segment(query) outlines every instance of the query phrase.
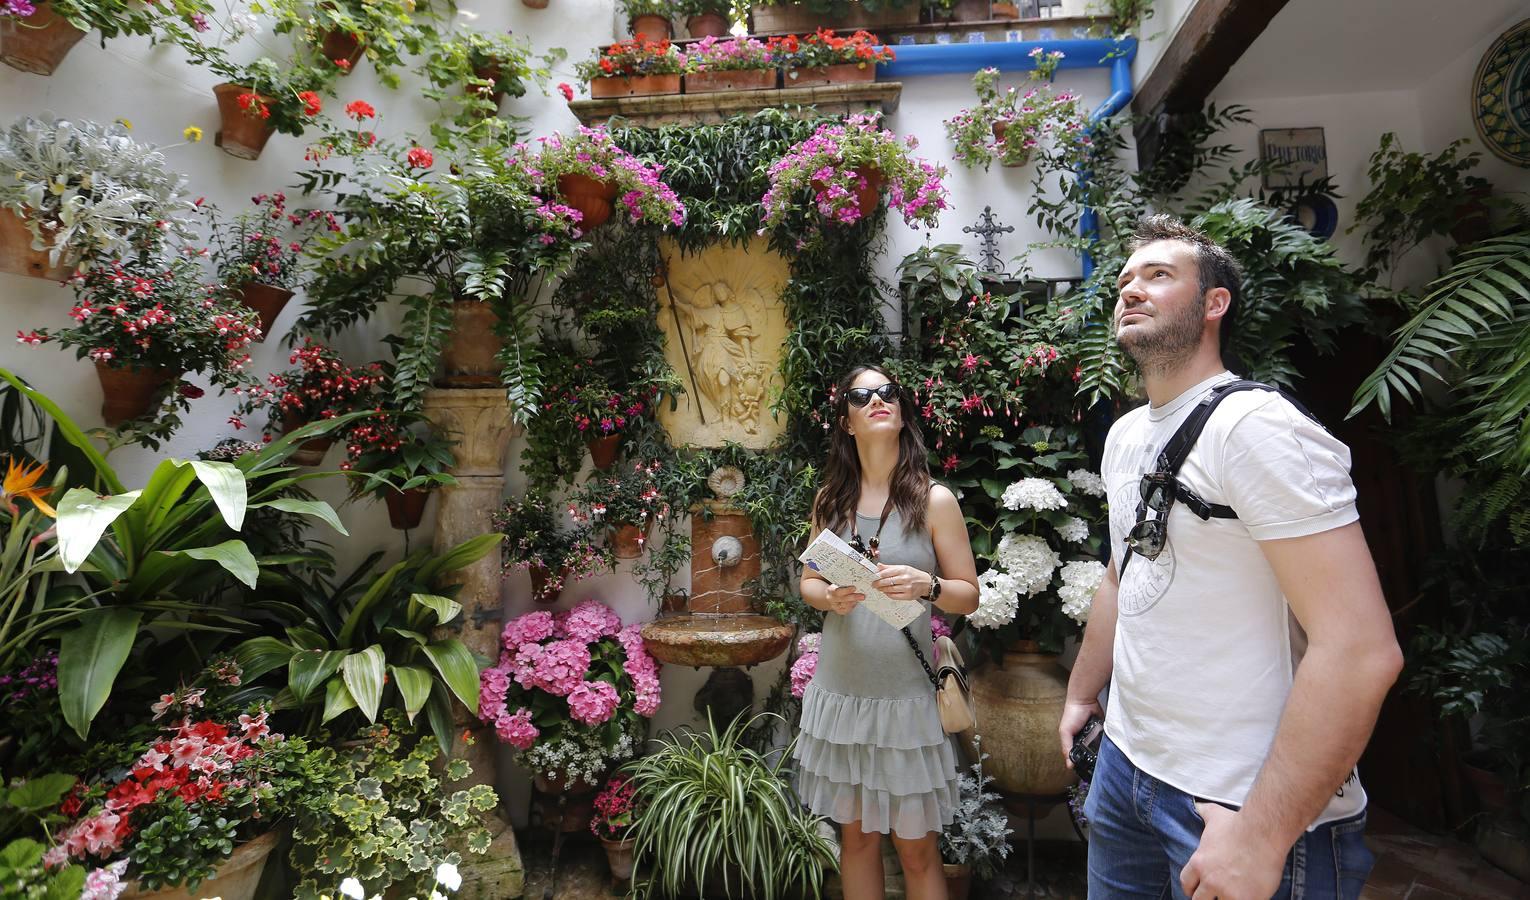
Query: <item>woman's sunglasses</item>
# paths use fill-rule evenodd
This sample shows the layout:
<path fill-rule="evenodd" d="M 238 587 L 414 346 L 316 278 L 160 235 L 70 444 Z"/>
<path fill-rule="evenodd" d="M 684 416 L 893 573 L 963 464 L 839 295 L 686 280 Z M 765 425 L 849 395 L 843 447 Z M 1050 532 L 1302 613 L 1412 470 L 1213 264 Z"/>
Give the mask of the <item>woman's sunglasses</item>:
<path fill-rule="evenodd" d="M 902 389 L 895 383 L 889 382 L 874 389 L 870 388 L 854 388 L 846 391 L 846 397 L 851 407 L 860 408 L 868 404 L 873 394 L 881 398 L 884 403 L 890 404 L 896 402 L 900 395 Z"/>

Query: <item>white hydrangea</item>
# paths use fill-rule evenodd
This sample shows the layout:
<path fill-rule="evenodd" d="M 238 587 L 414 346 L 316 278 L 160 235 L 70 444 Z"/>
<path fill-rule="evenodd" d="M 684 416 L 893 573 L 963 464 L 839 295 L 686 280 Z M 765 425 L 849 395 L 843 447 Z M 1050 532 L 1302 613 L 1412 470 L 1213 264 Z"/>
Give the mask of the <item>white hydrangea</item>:
<path fill-rule="evenodd" d="M 1066 476 L 1068 481 L 1077 489 L 1083 493 L 1091 496 L 1102 497 L 1106 496 L 1106 488 L 1102 477 L 1098 474 L 1082 469 L 1076 469 L 1068 472 Z"/>
<path fill-rule="evenodd" d="M 1071 543 L 1081 543 L 1088 539 L 1089 533 L 1088 525 L 1081 519 L 1069 516 L 1057 530 L 1060 536 L 1065 540 Z"/>
<path fill-rule="evenodd" d="M 1000 566 L 1017 579 L 1018 590 L 1029 597 L 1047 588 L 1061 561 L 1059 554 L 1041 537 L 1034 535 L 1020 535 L 1010 534 L 1001 540 L 997 555 Z"/>
<path fill-rule="evenodd" d="M 813 632 L 802 635 L 799 639 L 797 646 L 799 654 L 815 653 L 819 651 L 821 646 L 822 634 L 817 632 Z"/>
<path fill-rule="evenodd" d="M 248 12 L 240 12 L 230 15 L 230 24 L 233 37 L 237 38 L 246 35 L 258 36 L 261 32 L 261 26 L 256 16 Z"/>
<path fill-rule="evenodd" d="M 1041 478 L 1025 478 L 1008 486 L 1002 496 L 1002 502 L 1005 507 L 1012 510 L 1027 509 L 1043 510 L 1064 509 L 1067 504 L 1066 498 L 1051 481 Z"/>
<path fill-rule="evenodd" d="M 1087 622 L 1092 604 L 1092 598 L 1106 575 L 1105 565 L 1097 561 L 1069 561 L 1062 568 L 1061 576 L 1063 583 L 1058 592 L 1062 612 L 1081 625 Z"/>
<path fill-rule="evenodd" d="M 967 616 L 968 623 L 977 628 L 999 628 L 1013 620 L 1018 608 L 1019 595 L 1017 579 L 995 566 L 977 577 L 980 591 L 978 609 Z"/>

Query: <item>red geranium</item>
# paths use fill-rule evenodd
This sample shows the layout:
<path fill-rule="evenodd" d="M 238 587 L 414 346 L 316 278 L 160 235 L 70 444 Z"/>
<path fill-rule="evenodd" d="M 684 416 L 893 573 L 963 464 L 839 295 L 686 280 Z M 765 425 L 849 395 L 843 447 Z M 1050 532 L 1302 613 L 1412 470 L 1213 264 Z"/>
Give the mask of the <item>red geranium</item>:
<path fill-rule="evenodd" d="M 430 168 L 433 164 L 433 154 L 428 150 L 421 147 L 413 147 L 406 153 L 406 160 L 409 166 L 415 168 Z"/>
<path fill-rule="evenodd" d="M 376 115 L 376 111 L 374 107 L 366 101 L 360 100 L 356 100 L 346 105 L 345 110 L 346 114 L 359 122 L 364 119 L 371 118 Z"/>
<path fill-rule="evenodd" d="M 304 105 L 303 113 L 309 117 L 317 115 L 322 110 L 322 100 L 316 92 L 312 91 L 303 91 L 298 93 L 297 97 Z"/>

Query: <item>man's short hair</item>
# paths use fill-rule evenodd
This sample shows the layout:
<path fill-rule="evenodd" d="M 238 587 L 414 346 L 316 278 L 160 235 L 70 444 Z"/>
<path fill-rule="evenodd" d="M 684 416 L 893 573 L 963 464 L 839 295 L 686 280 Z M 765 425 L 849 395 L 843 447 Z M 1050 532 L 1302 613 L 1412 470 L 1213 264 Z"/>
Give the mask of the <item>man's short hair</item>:
<path fill-rule="evenodd" d="M 1221 354 L 1225 361 L 1231 358 L 1230 347 L 1236 329 L 1236 316 L 1241 306 L 1242 267 L 1228 250 L 1205 234 L 1172 215 L 1152 214 L 1139 219 L 1128 247 L 1128 252 L 1133 253 L 1149 243 L 1164 240 L 1184 242 L 1195 248 L 1198 261 L 1198 279 L 1201 295 L 1214 288 L 1225 288 L 1230 294 L 1229 307 L 1220 324 L 1219 334 Z"/>

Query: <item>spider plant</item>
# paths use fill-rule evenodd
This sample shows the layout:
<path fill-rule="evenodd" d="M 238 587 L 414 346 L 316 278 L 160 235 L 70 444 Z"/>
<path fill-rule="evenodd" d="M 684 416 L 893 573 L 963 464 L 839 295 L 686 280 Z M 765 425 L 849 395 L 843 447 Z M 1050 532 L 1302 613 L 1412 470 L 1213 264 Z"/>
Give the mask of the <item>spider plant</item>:
<path fill-rule="evenodd" d="M 782 718 L 770 712 L 749 718 L 738 716 L 720 735 L 709 715 L 706 733 L 687 731 L 660 738 L 660 749 L 623 767 L 637 783 L 637 801 L 647 806 L 635 829 L 635 871 L 650 871 L 648 878 L 634 881 L 634 895 L 645 898 L 657 889 L 661 896 L 679 896 L 684 891 L 714 890 L 718 883 L 726 897 L 818 897 L 825 872 L 837 864 L 833 844 L 818 832 L 821 818 L 805 812 L 789 784 L 784 763 L 791 755 L 791 745 L 767 757 L 744 745 L 743 734 L 763 717 Z"/>

